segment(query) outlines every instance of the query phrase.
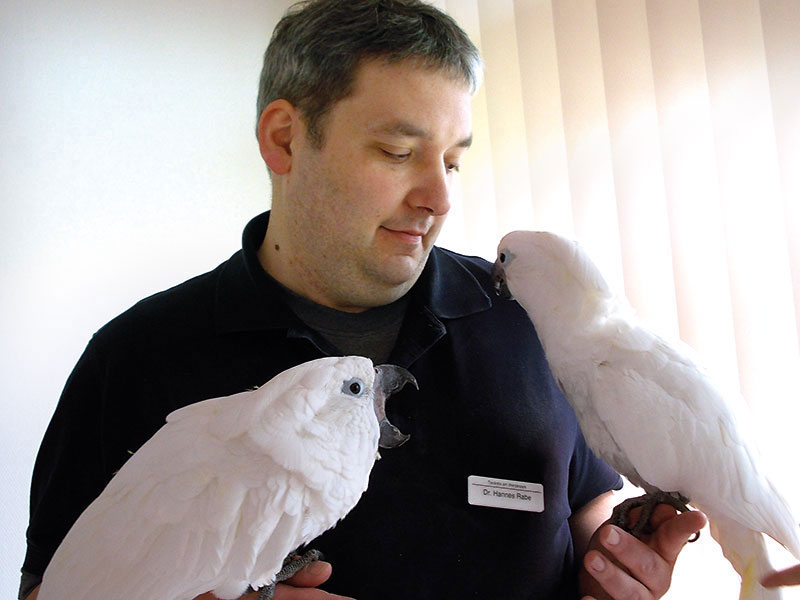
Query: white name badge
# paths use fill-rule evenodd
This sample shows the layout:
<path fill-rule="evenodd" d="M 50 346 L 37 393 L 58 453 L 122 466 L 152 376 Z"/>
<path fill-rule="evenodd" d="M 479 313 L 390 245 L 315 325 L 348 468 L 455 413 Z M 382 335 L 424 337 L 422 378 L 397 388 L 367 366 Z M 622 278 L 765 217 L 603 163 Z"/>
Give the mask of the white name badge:
<path fill-rule="evenodd" d="M 468 477 L 468 503 L 472 505 L 491 507 L 532 512 L 544 512 L 544 498 L 543 485 L 539 484 L 472 475 Z"/>

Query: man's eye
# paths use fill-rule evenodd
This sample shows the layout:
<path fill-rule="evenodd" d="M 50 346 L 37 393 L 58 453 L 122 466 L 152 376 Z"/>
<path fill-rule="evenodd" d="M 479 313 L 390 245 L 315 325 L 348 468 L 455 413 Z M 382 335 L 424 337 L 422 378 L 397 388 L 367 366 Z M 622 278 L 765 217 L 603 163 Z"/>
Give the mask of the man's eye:
<path fill-rule="evenodd" d="M 389 158 L 396 161 L 401 161 L 406 159 L 411 155 L 408 152 L 404 153 L 399 153 L 391 152 L 385 149 L 381 149 L 382 153 Z"/>
<path fill-rule="evenodd" d="M 450 172 L 460 172 L 460 165 L 453 163 L 446 163 L 445 166 L 447 171 Z"/>

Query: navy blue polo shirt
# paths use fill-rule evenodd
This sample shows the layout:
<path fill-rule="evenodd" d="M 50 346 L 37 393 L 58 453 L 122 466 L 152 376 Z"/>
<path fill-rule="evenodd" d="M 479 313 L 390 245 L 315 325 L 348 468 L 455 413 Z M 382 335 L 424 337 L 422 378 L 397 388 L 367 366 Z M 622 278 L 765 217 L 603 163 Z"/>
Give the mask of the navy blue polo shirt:
<path fill-rule="evenodd" d="M 572 411 L 555 384 L 532 324 L 518 304 L 493 295 L 489 262 L 434 248 L 419 281 L 409 293 L 408 309 L 390 361 L 411 370 L 421 390 L 405 389 L 388 403 L 389 419 L 412 439 L 400 448 L 383 451 L 371 474 L 369 488 L 357 506 L 341 523 L 313 543 L 334 566 L 333 575 L 323 589 L 364 600 L 471 598 L 564 599 L 574 597 L 576 567 L 567 517 L 597 496 L 620 485 L 620 477 L 588 450 Z M 125 460 L 163 424 L 168 413 L 187 404 L 259 386 L 284 369 L 337 351 L 289 310 L 279 285 L 262 270 L 256 255 L 269 219 L 267 212 L 251 220 L 244 232 L 242 249 L 214 270 L 140 302 L 96 332 L 69 378 L 41 446 L 34 471 L 25 571 L 40 575 L 77 515 L 98 495 Z M 470 505 L 467 480 L 473 475 L 542 485 L 544 511 L 534 512 Z"/>

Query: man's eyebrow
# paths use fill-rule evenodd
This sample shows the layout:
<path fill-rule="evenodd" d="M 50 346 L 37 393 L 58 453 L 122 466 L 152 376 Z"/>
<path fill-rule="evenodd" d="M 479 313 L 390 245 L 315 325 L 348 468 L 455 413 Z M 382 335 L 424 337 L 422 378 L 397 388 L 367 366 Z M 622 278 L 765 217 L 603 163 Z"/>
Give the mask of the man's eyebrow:
<path fill-rule="evenodd" d="M 472 144 L 473 138 L 472 134 L 471 134 L 459 141 L 456 145 L 458 147 L 465 148 L 469 148 Z"/>
<path fill-rule="evenodd" d="M 384 125 L 370 128 L 370 131 L 374 134 L 402 137 L 412 137 L 427 140 L 433 139 L 429 132 L 407 121 L 397 121 Z M 456 147 L 470 148 L 472 142 L 472 133 L 455 144 Z"/>

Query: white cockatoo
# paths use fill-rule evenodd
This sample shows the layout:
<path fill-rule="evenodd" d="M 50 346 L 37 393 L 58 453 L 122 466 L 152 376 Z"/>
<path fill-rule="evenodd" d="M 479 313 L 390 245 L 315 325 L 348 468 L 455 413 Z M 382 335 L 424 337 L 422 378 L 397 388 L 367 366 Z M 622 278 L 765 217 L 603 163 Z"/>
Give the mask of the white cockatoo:
<path fill-rule="evenodd" d="M 238 598 L 250 588 L 269 588 L 288 554 L 338 523 L 355 505 L 365 490 L 379 447 L 396 447 L 408 439 L 385 419 L 385 398 L 408 382 L 417 383 L 407 370 L 391 365 L 374 366 L 368 358 L 350 356 L 317 359 L 283 371 L 258 389 L 188 405 L 169 414 L 166 424 L 126 462 L 95 501 L 81 515 L 58 548 L 44 574 L 38 600 L 104 600 L 117 597 L 129 600 L 187 600 L 210 591 L 220 599 Z"/>
<path fill-rule="evenodd" d="M 515 231 L 501 239 L 494 269 L 495 287 L 518 301 L 533 321 L 552 372 L 574 410 L 589 447 L 617 471 L 649 493 L 668 492 L 679 504 L 687 500 L 707 515 L 712 534 L 742 579 L 740 599 L 780 598 L 780 591 L 764 589 L 757 580 L 770 569 L 762 531 L 775 539 L 800 559 L 800 540 L 798 526 L 783 498 L 756 465 L 756 457 L 733 413 L 737 411 L 704 370 L 692 359 L 690 350 L 680 343 L 669 344 L 638 322 L 626 301 L 612 292 L 601 274 L 579 245 L 551 233 Z"/>

